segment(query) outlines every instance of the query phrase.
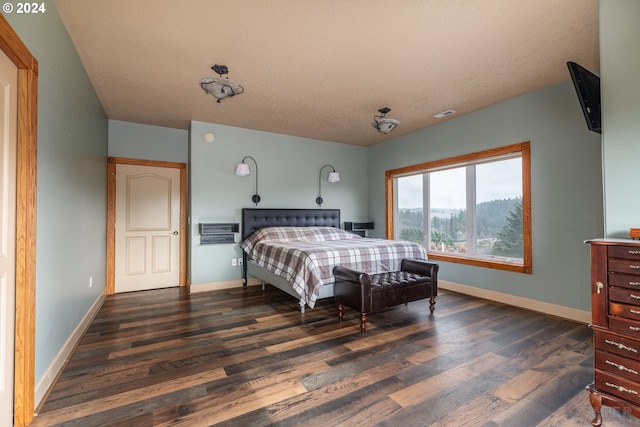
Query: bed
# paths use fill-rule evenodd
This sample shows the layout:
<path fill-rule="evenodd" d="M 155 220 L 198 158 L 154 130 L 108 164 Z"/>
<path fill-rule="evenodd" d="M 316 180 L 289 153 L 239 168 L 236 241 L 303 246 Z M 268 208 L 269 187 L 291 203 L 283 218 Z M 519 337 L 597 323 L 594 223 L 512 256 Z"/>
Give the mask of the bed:
<path fill-rule="evenodd" d="M 248 275 L 253 276 L 293 296 L 299 300 L 300 309 L 303 314 L 306 306 L 313 308 L 317 300 L 333 296 L 333 267 L 339 265 L 372 274 L 399 270 L 403 258 L 420 259 L 427 260 L 425 247 L 412 242 L 393 240 L 364 238 L 344 230 L 340 229 L 340 211 L 336 209 L 254 209 L 244 208 L 242 213 L 243 282 L 246 286 Z"/>

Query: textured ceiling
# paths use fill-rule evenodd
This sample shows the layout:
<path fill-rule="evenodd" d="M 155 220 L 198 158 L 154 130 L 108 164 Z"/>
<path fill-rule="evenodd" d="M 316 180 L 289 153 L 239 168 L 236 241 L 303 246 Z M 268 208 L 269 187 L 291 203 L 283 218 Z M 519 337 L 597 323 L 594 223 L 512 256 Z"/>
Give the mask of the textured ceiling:
<path fill-rule="evenodd" d="M 598 0 L 283 0 L 56 0 L 55 2 L 107 114 L 110 119 L 183 129 L 193 120 L 364 146 L 372 145 L 568 79 L 566 62 L 572 60 L 591 70 L 599 70 Z M 199 87 L 200 78 L 218 75 L 209 68 L 215 64 L 228 65 L 228 77 L 244 87 L 244 93 L 218 102 Z M 387 136 L 377 132 L 370 124 L 381 107 L 392 108 L 388 116 L 400 120 L 400 126 Z M 439 121 L 432 116 L 450 108 L 458 112 Z"/>

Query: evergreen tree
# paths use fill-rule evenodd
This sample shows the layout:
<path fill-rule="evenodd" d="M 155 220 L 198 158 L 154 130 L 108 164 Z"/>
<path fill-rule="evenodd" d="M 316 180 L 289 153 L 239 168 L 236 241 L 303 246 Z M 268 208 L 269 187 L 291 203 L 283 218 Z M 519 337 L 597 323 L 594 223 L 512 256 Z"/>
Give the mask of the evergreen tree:
<path fill-rule="evenodd" d="M 422 245 L 424 242 L 424 233 L 421 227 L 412 226 L 404 228 L 400 231 L 400 239 L 403 240 L 417 243 Z"/>
<path fill-rule="evenodd" d="M 445 248 L 453 246 L 453 240 L 450 235 L 445 232 L 441 232 L 439 231 L 433 230 L 431 234 L 431 242 L 436 246 L 437 250 L 442 250 L 442 244 L 444 244 Z"/>
<path fill-rule="evenodd" d="M 523 221 L 522 200 L 517 200 L 507 218 L 507 222 L 497 236 L 497 240 L 493 247 L 492 254 L 500 256 L 519 258 L 523 258 Z"/>

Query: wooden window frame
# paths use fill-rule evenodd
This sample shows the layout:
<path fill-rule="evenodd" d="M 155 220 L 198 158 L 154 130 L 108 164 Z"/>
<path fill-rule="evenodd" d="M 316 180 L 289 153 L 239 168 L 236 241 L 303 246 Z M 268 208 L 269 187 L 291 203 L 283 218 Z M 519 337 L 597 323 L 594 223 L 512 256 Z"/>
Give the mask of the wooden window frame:
<path fill-rule="evenodd" d="M 483 159 L 520 152 L 522 157 L 522 199 L 523 221 L 523 265 L 496 260 L 489 260 L 433 251 L 427 251 L 430 259 L 448 262 L 509 271 L 527 274 L 532 274 L 532 240 L 531 217 L 531 192 L 530 141 L 511 145 L 429 162 L 385 171 L 386 199 L 386 236 L 389 240 L 394 238 L 394 231 L 395 217 L 394 202 L 396 198 L 394 181 L 396 177 L 444 167 L 477 162 Z"/>

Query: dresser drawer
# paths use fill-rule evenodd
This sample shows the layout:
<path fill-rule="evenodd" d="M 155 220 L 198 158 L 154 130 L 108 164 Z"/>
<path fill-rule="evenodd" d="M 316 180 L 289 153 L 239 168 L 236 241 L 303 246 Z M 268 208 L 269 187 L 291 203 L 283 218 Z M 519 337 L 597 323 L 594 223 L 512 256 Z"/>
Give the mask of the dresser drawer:
<path fill-rule="evenodd" d="M 608 271 L 616 273 L 623 273 L 640 275 L 640 259 L 636 260 L 624 259 L 612 258 L 608 258 Z"/>
<path fill-rule="evenodd" d="M 618 376 L 595 369 L 595 385 L 597 389 L 608 394 L 616 396 L 635 404 L 640 404 L 640 384 Z"/>
<path fill-rule="evenodd" d="M 609 290 L 609 297 L 610 301 L 625 303 L 633 305 L 640 305 L 640 289 L 636 290 L 627 288 L 611 287 Z"/>
<path fill-rule="evenodd" d="M 636 275 L 615 273 L 610 273 L 608 277 L 609 286 L 625 287 L 635 289 L 640 289 L 640 275 Z"/>
<path fill-rule="evenodd" d="M 595 357 L 595 368 L 610 373 L 621 376 L 636 382 L 640 382 L 640 361 L 630 359 L 611 353 L 605 352 L 601 350 L 596 350 Z"/>
<path fill-rule="evenodd" d="M 616 303 L 609 303 L 609 313 L 612 315 L 624 317 L 633 320 L 640 321 L 640 307 L 636 305 L 631 305 Z"/>
<path fill-rule="evenodd" d="M 616 354 L 636 360 L 640 360 L 640 340 L 636 340 L 629 338 L 615 335 L 600 331 L 594 331 L 594 347 L 597 349 Z"/>
<path fill-rule="evenodd" d="M 609 258 L 621 258 L 640 261 L 640 246 L 631 246 L 618 245 L 614 246 L 609 246 L 607 254 Z"/>
<path fill-rule="evenodd" d="M 611 406 L 640 418 L 640 241 L 621 239 L 591 239 L 591 273 L 592 321 L 590 326 L 593 331 L 594 363 L 595 380 L 589 387 L 591 404 L 597 413 L 593 423 L 601 424 L 600 410 L 602 405 Z"/>
<path fill-rule="evenodd" d="M 613 316 L 609 316 L 609 328 L 612 330 L 619 331 L 632 336 L 640 339 L 640 322 L 627 319 L 621 317 Z"/>

